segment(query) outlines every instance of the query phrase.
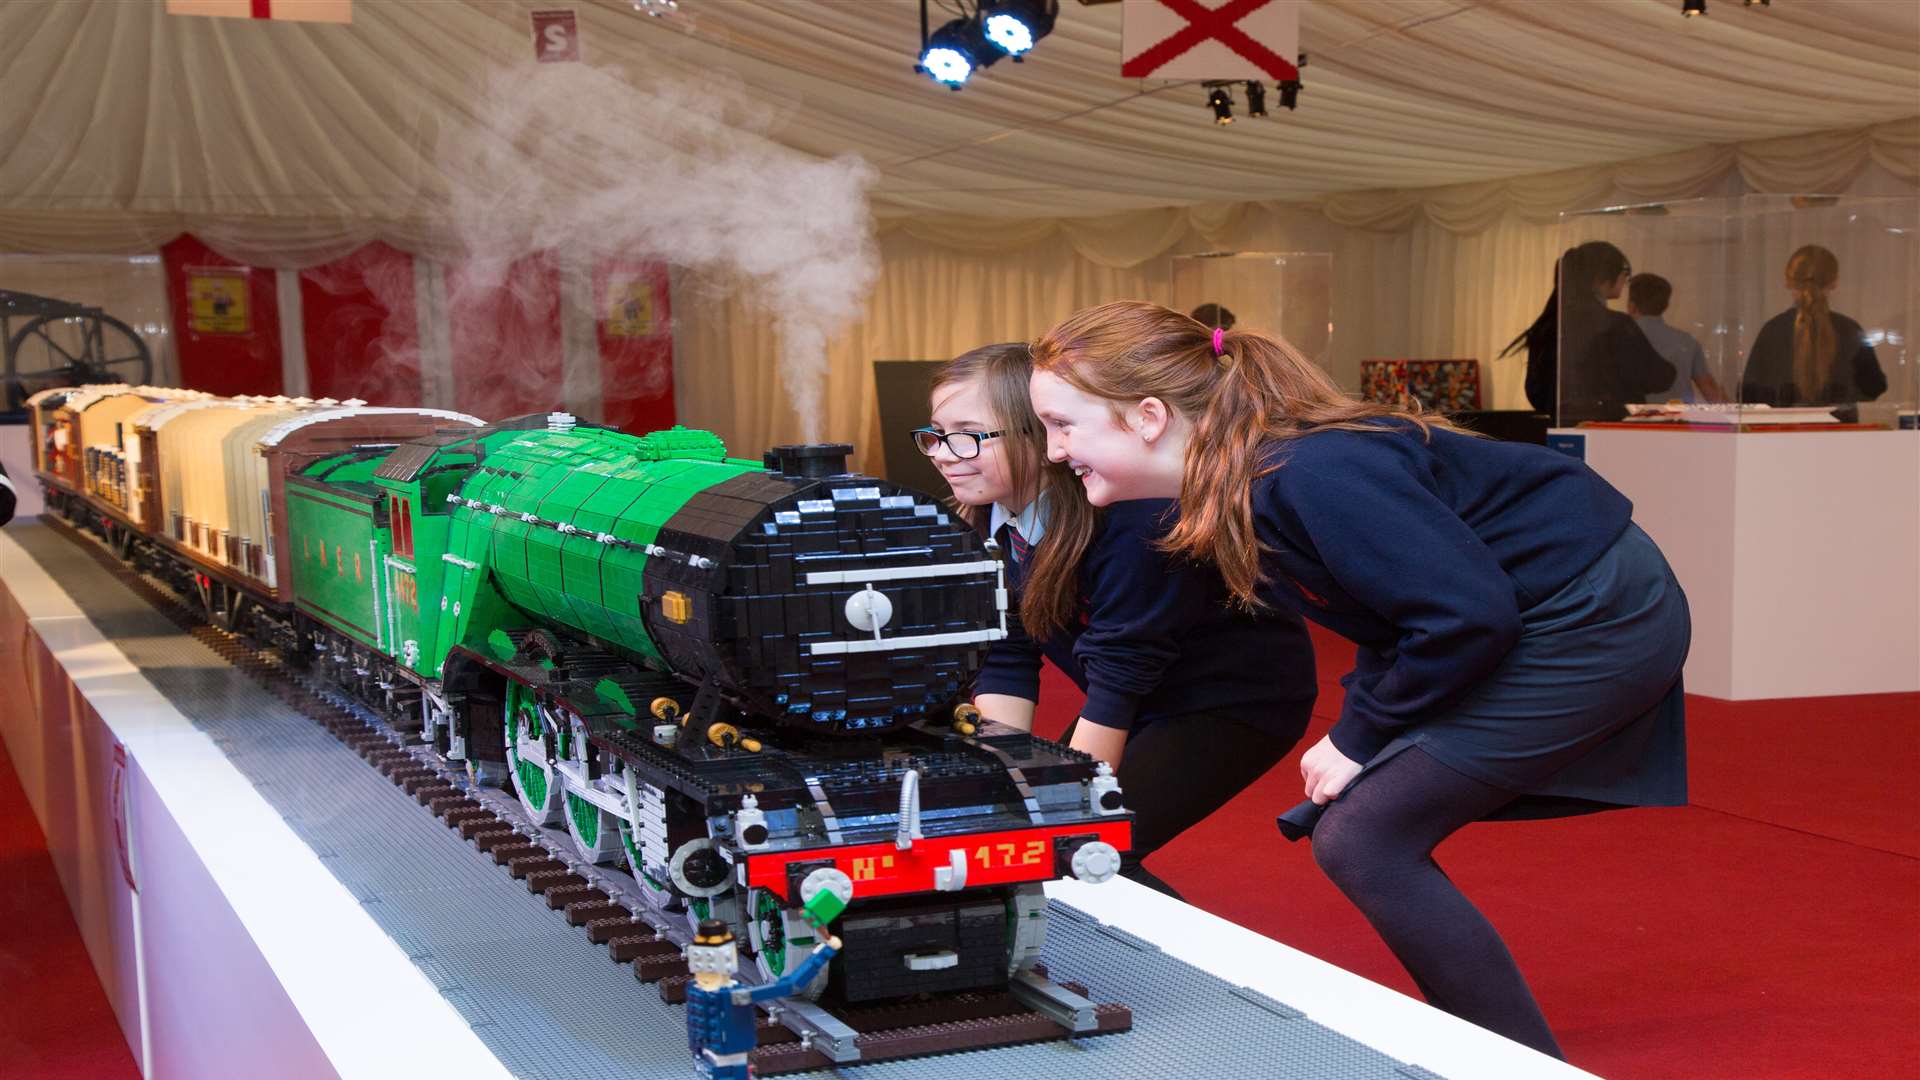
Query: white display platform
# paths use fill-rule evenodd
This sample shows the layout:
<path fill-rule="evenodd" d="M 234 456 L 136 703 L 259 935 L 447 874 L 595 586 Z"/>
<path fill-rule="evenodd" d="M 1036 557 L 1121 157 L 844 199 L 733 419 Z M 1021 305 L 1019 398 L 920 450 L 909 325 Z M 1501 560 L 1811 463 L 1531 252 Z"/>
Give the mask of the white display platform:
<path fill-rule="evenodd" d="M 509 1075 L 451 1006 L 202 732 L 176 711 L 76 607 L 41 567 L 0 529 L 0 648 L 17 665 L 18 690 L 0 697 L 0 728 L 99 979 L 146 1077 L 503 1077 Z"/>
<path fill-rule="evenodd" d="M 25 691 L 0 699 L 0 728 L 103 986 L 145 1076 L 398 1077 L 458 1076 L 465 1080 L 508 1074 L 470 1028 L 212 743 L 154 689 L 27 553 L 0 531 L 0 648 L 22 659 Z M 1057 881 L 1049 894 L 1192 965 L 1300 1008 L 1310 1019 L 1397 1059 L 1457 1080 L 1572 1080 L 1590 1075 L 1258 934 L 1122 879 L 1100 885 Z M 1272 858 L 1306 858 L 1307 852 L 1273 838 Z M 961 1056 L 954 1075 L 968 1075 Z"/>
<path fill-rule="evenodd" d="M 1660 545 L 1688 596 L 1693 620 L 1692 649 L 1684 672 L 1688 692 L 1734 700 L 1920 691 L 1920 434 L 1913 431 L 1713 431 L 1651 427 L 1554 429 L 1552 436 L 1584 438 L 1586 462 L 1634 502 L 1634 518 Z"/>

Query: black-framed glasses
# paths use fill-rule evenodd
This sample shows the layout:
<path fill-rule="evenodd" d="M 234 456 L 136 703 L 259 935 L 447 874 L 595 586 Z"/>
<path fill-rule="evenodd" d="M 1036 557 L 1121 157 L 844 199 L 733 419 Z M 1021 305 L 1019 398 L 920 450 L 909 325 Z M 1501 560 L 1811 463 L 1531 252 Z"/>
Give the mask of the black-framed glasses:
<path fill-rule="evenodd" d="M 917 449 L 931 458 L 942 444 L 958 459 L 973 459 L 979 455 L 982 442 L 986 440 L 1003 436 L 1004 430 L 985 432 L 959 431 L 943 433 L 931 427 L 914 429 L 911 434 Z"/>

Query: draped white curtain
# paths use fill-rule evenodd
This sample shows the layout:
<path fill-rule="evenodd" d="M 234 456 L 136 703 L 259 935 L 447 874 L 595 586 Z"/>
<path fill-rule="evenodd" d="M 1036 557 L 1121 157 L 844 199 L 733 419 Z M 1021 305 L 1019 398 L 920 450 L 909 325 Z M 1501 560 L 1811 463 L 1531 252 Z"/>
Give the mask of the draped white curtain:
<path fill-rule="evenodd" d="M 1554 260 L 1569 241 L 1558 222 L 1560 211 L 1629 202 L 1737 195 L 1760 191 L 1912 196 L 1920 192 L 1920 119 L 1867 129 L 1692 151 L 1581 172 L 1409 192 L 1365 192 L 1331 197 L 1316 205 L 1258 203 L 1169 208 L 1095 218 L 1007 221 L 920 218 L 886 222 L 881 247 L 883 267 L 864 320 L 830 345 L 824 432 L 855 444 L 864 467 L 878 468 L 884 457 L 876 413 L 871 363 L 878 359 L 945 359 L 983 343 L 1031 338 L 1076 309 L 1117 298 L 1163 299 L 1170 255 L 1213 250 L 1332 252 L 1334 270 L 1331 369 L 1344 386 L 1357 390 L 1360 360 L 1376 357 L 1478 358 L 1491 408 L 1524 408 L 1524 354 L 1497 359 L 1499 351 L 1536 316 L 1550 289 Z M 710 424 L 746 446 L 799 439 L 805 426 L 768 376 L 776 339 L 744 294 L 682 287 L 678 310 L 676 392 L 685 422 Z"/>
<path fill-rule="evenodd" d="M 1313 57 L 1301 111 L 1214 129 L 1192 93 L 1118 79 L 1119 6 L 1069 7 L 1031 64 L 998 66 L 959 95 L 932 91 L 901 59 L 918 30 L 910 0 L 734 0 L 684 5 L 686 18 L 647 20 L 623 0 L 579 0 L 584 47 L 590 62 L 741 99 L 740 138 L 815 161 L 850 152 L 873 164 L 883 267 L 863 318 L 831 344 L 818 432 L 868 447 L 876 436 L 869 364 L 876 358 L 943 358 L 984 341 L 1030 337 L 1079 306 L 1119 297 L 1157 296 L 1168 254 L 1222 249 L 1324 251 L 1334 255 L 1332 368 L 1349 386 L 1366 356 L 1469 356 L 1488 361 L 1493 404 L 1518 404 L 1518 367 L 1491 357 L 1534 313 L 1546 292 L 1560 210 L 1617 200 L 1670 199 L 1735 191 L 1914 191 L 1920 178 L 1920 5 L 1872 0 L 1823 0 L 1681 21 L 1670 0 L 1315 0 L 1302 26 Z M 374 240 L 444 262 L 461 249 L 445 146 L 509 142 L 481 110 L 475 75 L 528 63 L 528 12 L 545 0 L 362 1 L 350 27 L 168 17 L 158 3 L 0 3 L 0 249 L 3 253 L 148 254 L 183 231 L 251 264 L 290 269 L 326 262 Z M 675 307 L 681 414 L 747 447 L 799 437 L 806 428 L 774 373 L 779 344 L 749 289 L 682 277 Z M 537 161 L 562 200 L 597 196 L 595 163 L 623 150 L 618 123 L 579 135 L 565 160 Z"/>

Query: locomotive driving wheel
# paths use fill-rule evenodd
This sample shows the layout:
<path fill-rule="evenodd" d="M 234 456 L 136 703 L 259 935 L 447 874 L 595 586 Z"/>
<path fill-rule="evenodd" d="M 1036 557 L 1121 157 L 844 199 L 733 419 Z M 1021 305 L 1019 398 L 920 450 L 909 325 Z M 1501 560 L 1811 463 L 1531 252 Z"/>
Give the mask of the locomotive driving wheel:
<path fill-rule="evenodd" d="M 594 753 L 583 725 L 576 719 L 570 726 L 568 773 L 563 792 L 567 830 L 576 850 L 582 858 L 594 865 L 613 864 L 624 856 L 618 817 L 587 797 L 584 792 L 592 785 L 588 756 Z M 574 780 L 582 780 L 577 790 Z"/>
<path fill-rule="evenodd" d="M 509 681 L 504 708 L 504 745 L 508 770 L 521 804 L 533 822 L 543 827 L 561 824 L 564 808 L 564 782 L 554 763 L 569 733 L 563 730 L 553 730 L 543 717 L 534 694 L 526 687 Z"/>
<path fill-rule="evenodd" d="M 763 888 L 754 888 L 748 891 L 746 910 L 748 934 L 756 965 L 762 977 L 768 980 L 776 979 L 803 963 L 820 944 L 817 931 L 807 922 L 798 908 L 788 908 L 776 894 Z M 800 992 L 800 996 L 816 1000 L 825 989 L 829 973 L 824 970 Z"/>

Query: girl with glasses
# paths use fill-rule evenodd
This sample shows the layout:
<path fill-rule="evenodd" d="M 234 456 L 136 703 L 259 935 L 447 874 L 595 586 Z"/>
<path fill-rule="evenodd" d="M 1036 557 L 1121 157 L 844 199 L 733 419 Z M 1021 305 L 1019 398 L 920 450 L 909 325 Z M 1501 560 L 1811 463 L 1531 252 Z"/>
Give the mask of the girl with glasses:
<path fill-rule="evenodd" d="M 1158 550 L 1174 505 L 1166 498 L 1094 508 L 1069 470 L 1045 461 L 1043 435 L 1027 398 L 1031 356 L 1025 343 L 977 348 L 942 367 L 930 391 L 931 423 L 913 436 L 950 485 L 957 511 L 999 545 L 1007 561 L 1011 636 L 991 649 L 975 687 L 975 703 L 986 718 L 1030 731 L 1039 692 L 1042 658 L 1050 659 L 1086 693 L 1086 703 L 1067 737 L 1068 744 L 1114 765 L 1127 808 L 1134 813 L 1134 848 L 1126 856 L 1122 875 L 1173 895 L 1174 891 L 1140 865 L 1146 857 L 1245 789 L 1285 756 L 1304 732 L 1317 691 L 1311 646 L 1300 618 L 1286 611 L 1251 613 L 1233 607 L 1217 572 Z"/>
<path fill-rule="evenodd" d="M 1158 306 L 1127 301 L 1078 312 L 1035 343 L 1031 399 L 1047 430 L 1049 457 L 1085 475 L 1091 502 L 1177 496 L 1181 515 L 1168 550 L 1215 564 L 1237 600 L 1304 614 L 1360 645 L 1337 722 L 1301 759 L 1306 802 L 1281 817 L 1284 833 L 1312 837 L 1315 861 L 1364 913 L 1434 1005 L 1550 1055 L 1560 1050 L 1501 937 L 1431 859 L 1435 846 L 1467 823 L 1490 817 L 1545 817 L 1632 805 L 1684 805 L 1686 795 L 1681 672 L 1691 636 L 1686 600 L 1658 548 L 1631 520 L 1631 503 L 1582 463 L 1540 447 L 1472 437 L 1431 416 L 1353 399 L 1286 343 L 1255 333 L 1219 331 Z"/>

